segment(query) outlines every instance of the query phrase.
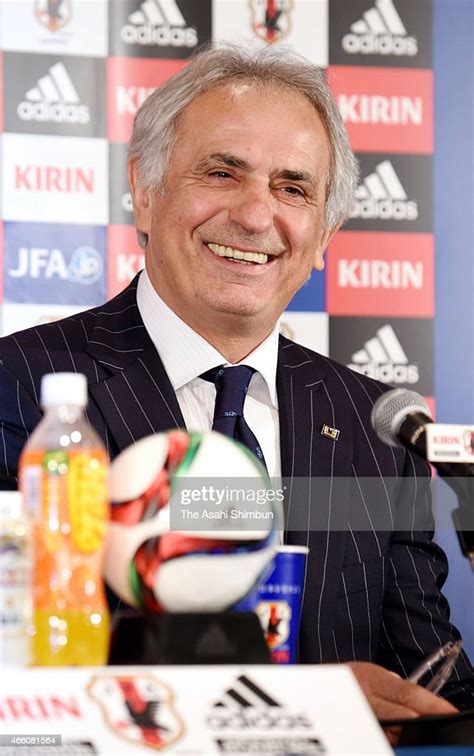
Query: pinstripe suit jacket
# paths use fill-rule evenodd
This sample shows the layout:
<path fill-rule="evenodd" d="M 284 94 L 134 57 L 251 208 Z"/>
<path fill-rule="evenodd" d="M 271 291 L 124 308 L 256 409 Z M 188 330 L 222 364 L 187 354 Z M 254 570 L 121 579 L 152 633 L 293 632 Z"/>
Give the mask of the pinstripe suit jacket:
<path fill-rule="evenodd" d="M 287 478 L 286 542 L 310 546 L 306 579 L 299 654 L 304 662 L 363 660 L 377 662 L 405 676 L 436 646 L 460 636 L 449 622 L 449 608 L 440 591 L 448 570 L 443 552 L 431 542 L 432 530 L 428 467 L 402 450 L 393 450 L 379 442 L 372 431 L 368 417 L 373 402 L 386 387 L 281 337 L 277 379 L 280 421 L 282 475 Z M 39 401 L 41 376 L 52 371 L 77 371 L 86 374 L 89 386 L 88 419 L 103 438 L 111 457 L 144 435 L 184 425 L 178 402 L 157 352 L 141 320 L 136 301 L 136 279 L 125 291 L 103 306 L 51 324 L 18 333 L 0 340 L 0 488 L 15 488 L 18 456 L 30 432 L 40 419 Z M 474 707 L 474 673 L 466 657 L 462 657 L 444 693 L 459 704 Z M 324 423 L 341 430 L 336 442 L 319 432 Z M 363 492 L 366 479 L 372 480 L 377 494 Z M 388 528 L 375 523 L 383 511 Z"/>

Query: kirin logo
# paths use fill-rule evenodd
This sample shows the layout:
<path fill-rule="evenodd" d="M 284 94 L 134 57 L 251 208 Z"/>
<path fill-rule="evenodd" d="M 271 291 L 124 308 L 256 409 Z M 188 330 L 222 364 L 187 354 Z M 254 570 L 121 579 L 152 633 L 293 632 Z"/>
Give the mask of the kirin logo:
<path fill-rule="evenodd" d="M 291 32 L 291 14 L 293 7 L 293 0 L 248 0 L 252 15 L 252 26 L 253 30 L 258 37 L 268 44 L 279 42 Z"/>

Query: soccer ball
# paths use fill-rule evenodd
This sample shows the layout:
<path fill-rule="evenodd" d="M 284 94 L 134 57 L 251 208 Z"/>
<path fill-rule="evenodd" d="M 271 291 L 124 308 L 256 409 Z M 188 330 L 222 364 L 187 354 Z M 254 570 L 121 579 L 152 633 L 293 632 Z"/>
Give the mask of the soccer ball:
<path fill-rule="evenodd" d="M 196 433 L 174 430 L 146 437 L 122 452 L 111 465 L 111 519 L 104 560 L 104 576 L 111 588 L 128 604 L 154 612 L 220 612 L 231 608 L 252 592 L 271 569 L 282 525 L 282 511 L 278 493 L 270 489 L 270 481 L 264 468 L 248 449 L 232 439 L 215 432 Z"/>

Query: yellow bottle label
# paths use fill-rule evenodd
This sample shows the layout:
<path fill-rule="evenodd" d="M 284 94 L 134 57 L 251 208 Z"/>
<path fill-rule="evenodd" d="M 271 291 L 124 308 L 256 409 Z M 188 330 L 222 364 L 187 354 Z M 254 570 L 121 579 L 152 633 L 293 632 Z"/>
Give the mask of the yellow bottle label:
<path fill-rule="evenodd" d="M 106 484 L 106 468 L 102 461 L 96 456 L 78 454 L 70 459 L 67 484 L 68 488 L 69 512 L 73 545 L 80 551 L 89 553 L 98 549 L 104 543 L 108 511 Z"/>

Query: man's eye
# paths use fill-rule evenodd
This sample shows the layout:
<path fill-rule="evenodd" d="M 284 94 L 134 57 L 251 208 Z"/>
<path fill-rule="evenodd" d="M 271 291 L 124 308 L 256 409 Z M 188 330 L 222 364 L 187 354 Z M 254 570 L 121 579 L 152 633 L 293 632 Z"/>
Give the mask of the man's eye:
<path fill-rule="evenodd" d="M 215 176 L 219 177 L 224 178 L 230 177 L 230 174 L 228 172 L 221 170 L 217 170 L 209 173 L 210 176 Z"/>
<path fill-rule="evenodd" d="M 303 191 L 297 187 L 293 186 L 284 186 L 282 188 L 284 192 L 295 196 L 299 196 L 303 197 L 304 195 Z"/>

